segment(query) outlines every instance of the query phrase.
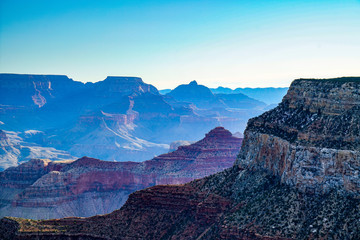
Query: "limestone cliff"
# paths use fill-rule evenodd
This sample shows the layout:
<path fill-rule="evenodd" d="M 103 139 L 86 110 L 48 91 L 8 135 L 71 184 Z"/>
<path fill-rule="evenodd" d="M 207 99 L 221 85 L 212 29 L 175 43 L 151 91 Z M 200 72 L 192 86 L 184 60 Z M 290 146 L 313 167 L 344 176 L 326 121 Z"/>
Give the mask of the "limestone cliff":
<path fill-rule="evenodd" d="M 325 193 L 333 189 L 340 189 L 356 195 L 360 195 L 360 180 L 359 176 L 360 160 L 360 84 L 359 78 L 341 78 L 339 79 L 315 80 L 302 79 L 294 81 L 282 102 L 278 107 L 250 120 L 247 127 L 244 143 L 239 155 L 237 162 L 239 166 L 265 169 L 280 177 L 282 182 L 295 186 L 304 191 Z"/>

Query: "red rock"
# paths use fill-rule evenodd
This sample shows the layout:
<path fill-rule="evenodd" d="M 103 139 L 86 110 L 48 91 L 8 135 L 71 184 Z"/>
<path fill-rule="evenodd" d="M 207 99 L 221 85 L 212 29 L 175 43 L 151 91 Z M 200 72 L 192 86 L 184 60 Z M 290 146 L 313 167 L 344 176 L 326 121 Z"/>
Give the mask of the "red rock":
<path fill-rule="evenodd" d="M 64 163 L 58 163 L 47 160 L 32 160 L 15 168 L 6 169 L 2 174 L 0 185 L 4 191 L 13 191 L 14 197 L 8 200 L 9 204 L 1 208 L 1 216 L 6 215 L 31 218 L 54 218 L 72 216 L 89 216 L 108 213 L 122 206 L 131 192 L 160 184 L 180 184 L 218 172 L 233 165 L 241 145 L 242 139 L 234 137 L 230 132 L 221 127 L 217 127 L 208 133 L 205 138 L 191 145 L 179 147 L 176 151 L 161 155 L 151 160 L 143 162 L 110 162 L 84 157 L 72 162 Z M 204 204 L 203 212 L 208 211 Z"/>

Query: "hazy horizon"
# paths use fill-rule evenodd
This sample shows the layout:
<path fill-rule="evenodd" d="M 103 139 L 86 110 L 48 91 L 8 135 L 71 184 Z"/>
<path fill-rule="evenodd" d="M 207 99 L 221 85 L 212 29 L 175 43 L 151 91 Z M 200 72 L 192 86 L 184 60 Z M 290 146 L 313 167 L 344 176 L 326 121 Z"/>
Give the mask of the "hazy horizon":
<path fill-rule="evenodd" d="M 172 89 L 176 88 L 177 86 L 185 84 L 185 85 L 190 83 L 190 82 L 195 80 L 196 81 L 198 85 L 203 85 L 211 89 L 220 87 L 227 88 L 234 90 L 237 88 L 287 88 L 291 85 L 287 86 L 281 87 L 274 86 L 264 87 L 230 87 L 222 85 L 214 86 L 216 87 L 207 86 L 205 82 L 205 84 L 201 83 L 195 79 L 187 81 L 185 81 L 182 83 L 180 83 L 180 84 L 170 88 L 160 88 L 155 85 L 155 84 L 148 82 L 141 77 L 137 76 L 107 76 L 106 78 L 99 80 L 91 82 L 92 83 L 103 81 L 108 77 L 119 77 L 130 78 L 134 77 L 141 78 L 144 83 L 153 85 L 155 87 L 159 90 L 163 90 Z M 14 73 L 0 72 L 0 74 L 6 74 L 25 75 L 52 75 L 65 76 L 74 81 L 86 83 L 89 83 L 89 81 L 87 82 L 80 81 L 69 76 L 65 74 L 53 74 L 29 73 Z M 295 80 L 294 78 L 292 81 Z"/>
<path fill-rule="evenodd" d="M 174 88 L 179 85 L 195 80 L 200 84 L 213 88 L 220 86 L 232 88 L 243 87 L 288 87 L 292 80 L 300 78 L 327 78 L 347 76 L 359 76 L 360 48 L 360 1 L 354 0 L 302 1 L 298 0 L 278 1 L 181 1 L 83 1 L 5 0 L 0 2 L 0 72 L 27 74 L 61 74 L 80 82 L 93 82 L 102 80 L 109 76 L 137 76 L 160 89 Z"/>

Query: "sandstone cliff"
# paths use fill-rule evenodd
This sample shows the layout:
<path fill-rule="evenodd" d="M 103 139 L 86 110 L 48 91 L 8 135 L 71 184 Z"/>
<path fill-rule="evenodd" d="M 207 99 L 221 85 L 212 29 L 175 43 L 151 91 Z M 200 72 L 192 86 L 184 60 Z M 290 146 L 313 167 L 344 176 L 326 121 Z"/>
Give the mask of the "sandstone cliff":
<path fill-rule="evenodd" d="M 36 222 L 20 219 L 2 218 L 2 228 L 15 229 L 10 232 L 14 237 L 25 239 L 33 236 L 44 237 L 58 237 L 118 239 L 360 239 L 359 158 L 359 100 L 360 78 L 339 78 L 341 79 L 319 80 L 304 79 L 294 81 L 283 101 L 277 108 L 249 121 L 244 140 L 237 162 L 233 167 L 219 173 L 180 186 L 157 186 L 133 193 L 122 208 L 110 214 L 88 218 L 74 218 Z"/>
<path fill-rule="evenodd" d="M 130 193 L 151 186 L 161 184 L 180 184 L 218 172 L 233 165 L 240 147 L 242 139 L 234 137 L 230 132 L 221 127 L 217 127 L 208 133 L 205 138 L 191 145 L 179 147 L 176 151 L 161 155 L 151 160 L 139 163 L 135 162 L 110 162 L 84 157 L 75 161 L 59 162 L 47 160 L 35 159 L 16 167 L 12 167 L 0 173 L 0 187 L 1 191 L 0 200 L 0 215 L 40 219 L 56 218 L 73 216 L 84 217 L 108 213 L 122 206 Z"/>

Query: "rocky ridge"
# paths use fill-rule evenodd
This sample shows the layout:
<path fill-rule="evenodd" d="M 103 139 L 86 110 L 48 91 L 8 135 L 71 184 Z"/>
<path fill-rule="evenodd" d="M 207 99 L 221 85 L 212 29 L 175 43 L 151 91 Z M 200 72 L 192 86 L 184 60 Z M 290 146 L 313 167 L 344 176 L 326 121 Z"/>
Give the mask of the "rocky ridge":
<path fill-rule="evenodd" d="M 224 103 L 217 99 L 210 89 L 203 85 L 199 85 L 195 80 L 187 84 L 180 85 L 165 95 L 172 97 L 177 100 L 192 103 L 196 105 L 196 107 L 201 108 L 224 107 Z"/>
<path fill-rule="evenodd" d="M 133 193 L 122 208 L 108 215 L 77 219 L 76 218 L 44 221 L 29 221 L 21 219 L 3 218 L 1 226 L 16 229 L 10 233 L 17 238 L 26 239 L 38 232 L 54 237 L 71 236 L 78 240 L 84 237 L 110 239 L 288 239 L 360 239 L 360 197 L 356 186 L 358 179 L 359 149 L 356 131 L 356 120 L 359 115 L 357 110 L 359 106 L 358 97 L 360 78 L 342 78 L 340 79 L 321 80 L 303 79 L 294 81 L 282 103 L 277 108 L 249 121 L 244 140 L 237 162 L 233 167 L 216 174 L 179 186 L 157 186 Z M 327 143 L 316 140 L 304 141 L 303 135 L 311 136 L 316 131 Z M 340 107 L 341 99 L 336 103 L 337 93 L 343 92 L 347 96 L 344 109 Z M 328 123 L 346 127 L 343 132 L 336 128 L 329 128 L 327 124 L 318 125 L 319 122 L 324 123 L 326 119 L 331 119 Z M 330 141 L 331 134 L 327 131 L 332 131 L 334 137 L 341 136 L 336 142 Z M 350 179 L 355 185 L 347 185 L 346 179 Z M 326 167 L 335 163 L 331 169 Z M 292 101 L 295 96 L 299 101 Z M 294 171 L 294 175 L 289 174 Z"/>
<path fill-rule="evenodd" d="M 211 91 L 215 94 L 243 94 L 249 97 L 265 103 L 270 105 L 277 104 L 282 100 L 283 96 L 285 96 L 288 90 L 288 87 L 283 87 L 275 88 L 271 87 L 265 88 L 237 88 L 233 90 L 229 88 L 223 87 L 219 86 L 221 87 L 215 88 L 211 88 Z"/>
<path fill-rule="evenodd" d="M 213 94 L 207 87 L 199 85 L 195 82 L 191 84 L 179 86 L 174 93 L 166 96 L 161 95 L 155 87 L 144 82 L 139 77 L 119 77 L 111 76 L 102 81 L 94 83 L 81 83 L 61 75 L 0 74 L 0 122 L 2 130 L 15 133 L 23 139 L 16 148 L 0 151 L 0 157 L 7 161 L 0 161 L 0 169 L 4 169 L 10 166 L 16 166 L 22 162 L 28 161 L 30 156 L 34 158 L 52 158 L 56 155 L 63 159 L 66 155 L 76 157 L 87 156 L 108 161 L 145 161 L 169 150 L 169 143 L 176 141 L 196 141 L 216 126 L 222 126 L 234 132 L 244 130 L 248 119 L 263 112 L 264 103 L 242 96 L 234 95 L 229 98 L 222 95 L 221 99 Z M 28 131 L 35 131 L 40 133 L 30 137 L 26 136 Z"/>
<path fill-rule="evenodd" d="M 151 160 L 143 162 L 108 162 L 86 157 L 73 161 L 65 161 L 61 162 L 46 160 L 34 159 L 17 167 L 12 167 L 0 173 L 0 188 L 2 193 L 0 197 L 0 215 L 40 219 L 56 218 L 73 216 L 84 217 L 108 213 L 122 206 L 130 193 L 151 186 L 161 184 L 180 184 L 218 172 L 233 165 L 240 147 L 242 139 L 234 137 L 229 131 L 221 127 L 217 127 L 208 133 L 204 139 L 190 145 L 179 147 L 176 151 L 161 155 Z"/>
<path fill-rule="evenodd" d="M 66 76 L 62 75 L 40 75 L 18 74 L 0 74 L 0 91 L 1 95 L 0 99 L 0 103 L 5 105 L 4 109 L 10 106 L 28 106 L 36 108 L 40 108 L 51 101 L 56 98 L 60 98 L 84 88 L 85 84 L 74 81 Z"/>

